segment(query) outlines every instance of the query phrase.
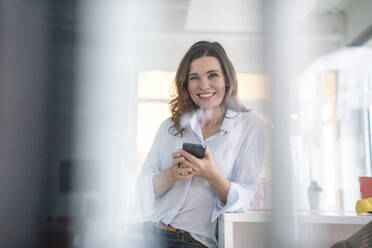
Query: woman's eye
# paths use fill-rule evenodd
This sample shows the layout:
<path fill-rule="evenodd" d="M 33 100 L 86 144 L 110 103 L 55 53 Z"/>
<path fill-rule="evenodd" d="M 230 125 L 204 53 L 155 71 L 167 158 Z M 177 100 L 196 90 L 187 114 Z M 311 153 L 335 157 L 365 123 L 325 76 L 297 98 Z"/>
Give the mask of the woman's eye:
<path fill-rule="evenodd" d="M 212 73 L 208 75 L 209 78 L 213 78 L 218 76 L 218 74 L 216 73 Z"/>
<path fill-rule="evenodd" d="M 199 78 L 197 76 L 193 76 L 188 79 L 190 80 L 197 80 Z"/>

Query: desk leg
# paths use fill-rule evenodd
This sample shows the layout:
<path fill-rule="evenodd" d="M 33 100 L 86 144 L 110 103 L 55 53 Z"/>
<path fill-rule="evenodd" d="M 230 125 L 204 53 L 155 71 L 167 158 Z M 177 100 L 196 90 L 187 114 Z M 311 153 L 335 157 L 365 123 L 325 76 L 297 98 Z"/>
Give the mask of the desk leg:
<path fill-rule="evenodd" d="M 233 223 L 231 222 L 225 222 L 224 225 L 224 246 L 225 244 L 224 248 L 233 248 Z"/>
<path fill-rule="evenodd" d="M 233 223 L 231 222 L 225 222 L 223 216 L 222 216 L 218 219 L 219 223 L 218 225 L 219 227 L 218 233 L 219 237 L 219 248 L 233 248 Z"/>

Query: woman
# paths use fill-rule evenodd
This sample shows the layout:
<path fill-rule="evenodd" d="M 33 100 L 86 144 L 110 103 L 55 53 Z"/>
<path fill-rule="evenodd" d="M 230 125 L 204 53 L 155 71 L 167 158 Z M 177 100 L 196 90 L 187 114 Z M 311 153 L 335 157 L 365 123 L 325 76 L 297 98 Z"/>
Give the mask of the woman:
<path fill-rule="evenodd" d="M 237 97 L 237 80 L 236 73 L 222 46 L 216 42 L 199 41 L 190 48 L 183 58 L 178 68 L 174 83 L 176 94 L 169 104 L 172 116 L 161 124 L 140 175 L 139 188 L 142 200 L 142 209 L 148 222 L 159 236 L 162 243 L 161 247 L 217 247 L 218 243 L 216 235 L 217 227 L 217 218 L 224 212 L 242 212 L 248 210 L 252 205 L 256 182 L 259 176 L 264 157 L 265 139 L 264 122 L 254 114 L 246 109 Z M 205 157 L 200 159 L 181 149 L 183 143 L 196 143 L 205 146 Z"/>

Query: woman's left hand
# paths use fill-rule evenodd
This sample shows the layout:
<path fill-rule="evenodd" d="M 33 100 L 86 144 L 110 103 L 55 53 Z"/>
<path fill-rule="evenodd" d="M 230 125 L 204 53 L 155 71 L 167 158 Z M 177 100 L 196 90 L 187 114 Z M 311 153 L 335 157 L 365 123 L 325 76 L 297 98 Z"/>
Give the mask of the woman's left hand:
<path fill-rule="evenodd" d="M 181 163 L 181 167 L 186 168 L 192 168 L 191 175 L 202 177 L 206 179 L 211 179 L 212 176 L 219 172 L 218 171 L 218 170 L 211 155 L 208 147 L 206 147 L 205 150 L 205 157 L 201 159 L 198 158 L 189 153 L 182 149 L 178 150 L 186 160 L 185 160 Z"/>

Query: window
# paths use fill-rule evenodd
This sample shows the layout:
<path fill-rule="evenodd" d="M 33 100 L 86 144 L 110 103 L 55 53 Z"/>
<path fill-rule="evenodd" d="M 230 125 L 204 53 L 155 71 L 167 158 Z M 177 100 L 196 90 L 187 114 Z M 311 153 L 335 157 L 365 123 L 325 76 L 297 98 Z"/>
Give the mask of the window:
<path fill-rule="evenodd" d="M 137 171 L 139 172 L 146 158 L 147 154 L 150 149 L 157 131 L 160 125 L 166 118 L 170 117 L 170 112 L 168 107 L 168 103 L 170 99 L 170 88 L 174 78 L 175 72 L 159 71 L 152 70 L 154 71 L 148 71 L 140 72 L 138 78 L 138 100 L 137 123 Z"/>
<path fill-rule="evenodd" d="M 304 209 L 310 208 L 305 196 L 311 181 L 315 181 L 322 190 L 319 206 L 321 210 L 337 210 L 354 211 L 356 201 L 360 199 L 360 194 L 358 176 L 370 176 L 371 170 L 371 122 L 370 117 L 371 103 L 371 84 L 370 80 L 371 70 L 365 64 L 366 54 L 372 54 L 369 50 L 357 48 L 350 48 L 325 56 L 313 64 L 305 74 L 294 86 L 295 99 L 292 106 L 292 130 L 291 141 L 293 162 L 297 185 L 296 189 L 297 198 L 302 200 L 297 202 L 297 208 Z"/>

